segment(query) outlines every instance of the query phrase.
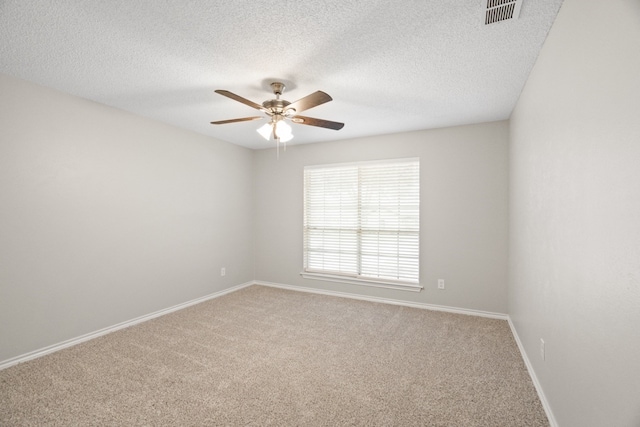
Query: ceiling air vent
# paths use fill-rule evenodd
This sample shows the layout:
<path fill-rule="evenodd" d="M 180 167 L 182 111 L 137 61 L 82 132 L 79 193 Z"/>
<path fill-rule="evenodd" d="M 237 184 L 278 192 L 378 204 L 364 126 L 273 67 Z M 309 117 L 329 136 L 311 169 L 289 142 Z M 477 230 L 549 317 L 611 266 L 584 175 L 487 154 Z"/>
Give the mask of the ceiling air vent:
<path fill-rule="evenodd" d="M 519 15 L 522 3 L 522 0 L 486 0 L 485 25 L 487 25 L 507 20 L 517 19 Z"/>

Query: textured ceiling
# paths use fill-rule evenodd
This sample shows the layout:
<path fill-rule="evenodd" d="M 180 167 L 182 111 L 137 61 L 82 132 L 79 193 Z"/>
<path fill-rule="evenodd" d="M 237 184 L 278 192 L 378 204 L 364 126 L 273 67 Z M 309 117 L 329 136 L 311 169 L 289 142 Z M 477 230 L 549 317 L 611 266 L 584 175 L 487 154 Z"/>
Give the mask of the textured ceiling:
<path fill-rule="evenodd" d="M 264 148 L 273 146 L 255 133 L 260 121 L 213 126 L 210 121 L 257 115 L 257 110 L 214 93 L 214 89 L 226 89 L 258 103 L 273 97 L 268 84 L 277 79 L 288 85 L 282 98 L 293 101 L 320 89 L 332 95 L 333 101 L 302 113 L 308 116 L 344 122 L 346 127 L 339 131 L 293 124 L 295 138 L 290 143 L 305 143 L 508 119 L 563 0 L 524 0 L 519 19 L 484 26 L 485 0 L 405 0 L 394 2 L 378 0 L 285 0 L 277 2 L 258 0 L 213 1 L 209 0 L 112 0 L 108 1 L 66 0 L 0 0 L 0 72 L 246 147 Z"/>

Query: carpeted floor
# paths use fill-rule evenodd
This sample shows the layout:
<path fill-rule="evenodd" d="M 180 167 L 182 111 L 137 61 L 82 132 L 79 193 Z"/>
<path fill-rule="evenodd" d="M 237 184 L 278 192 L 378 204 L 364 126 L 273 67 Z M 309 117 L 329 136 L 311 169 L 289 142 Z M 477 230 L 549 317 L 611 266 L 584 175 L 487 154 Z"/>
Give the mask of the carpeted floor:
<path fill-rule="evenodd" d="M 255 286 L 244 289 L 22 364 L 0 371 L 0 426 L 205 426 L 209 425 L 340 426 L 549 426 L 548 421 L 506 321 L 404 307 Z"/>

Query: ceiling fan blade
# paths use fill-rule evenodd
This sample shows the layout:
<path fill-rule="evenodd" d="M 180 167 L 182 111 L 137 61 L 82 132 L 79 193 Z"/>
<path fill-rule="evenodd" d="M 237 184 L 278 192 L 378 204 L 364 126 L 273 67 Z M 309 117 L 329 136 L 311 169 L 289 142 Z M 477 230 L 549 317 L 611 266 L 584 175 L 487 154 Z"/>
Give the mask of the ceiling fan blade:
<path fill-rule="evenodd" d="M 264 117 L 260 116 L 252 116 L 254 117 L 249 117 L 233 119 L 218 121 L 212 122 L 210 123 L 216 125 L 232 123 L 249 121 L 261 119 Z"/>
<path fill-rule="evenodd" d="M 294 123 L 307 125 L 321 127 L 335 130 L 339 130 L 344 127 L 344 123 L 336 122 L 327 120 L 308 117 L 302 116 L 293 116 L 291 119 Z"/>
<path fill-rule="evenodd" d="M 259 110 L 263 110 L 263 106 L 247 99 L 226 90 L 215 90 L 215 92 L 219 94 L 242 103 L 251 107 Z"/>
<path fill-rule="evenodd" d="M 317 91 L 290 104 L 286 108 L 287 110 L 294 109 L 297 113 L 317 106 L 332 100 L 331 96 L 324 92 L 320 91 Z"/>

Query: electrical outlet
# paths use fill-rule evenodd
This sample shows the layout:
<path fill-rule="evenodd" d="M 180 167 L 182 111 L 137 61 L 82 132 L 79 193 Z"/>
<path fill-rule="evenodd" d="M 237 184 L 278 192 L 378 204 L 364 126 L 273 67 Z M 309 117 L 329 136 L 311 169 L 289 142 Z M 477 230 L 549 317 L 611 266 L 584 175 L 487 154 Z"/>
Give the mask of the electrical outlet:
<path fill-rule="evenodd" d="M 438 289 L 442 289 L 441 290 L 445 289 L 445 283 L 444 279 L 438 279 Z"/>
<path fill-rule="evenodd" d="M 226 274 L 226 268 L 224 267 L 222 267 L 220 271 L 220 275 L 223 276 L 227 275 Z"/>
<path fill-rule="evenodd" d="M 545 360 L 545 342 L 541 337 L 540 342 L 540 355 L 543 361 Z"/>

